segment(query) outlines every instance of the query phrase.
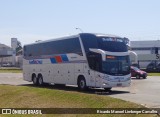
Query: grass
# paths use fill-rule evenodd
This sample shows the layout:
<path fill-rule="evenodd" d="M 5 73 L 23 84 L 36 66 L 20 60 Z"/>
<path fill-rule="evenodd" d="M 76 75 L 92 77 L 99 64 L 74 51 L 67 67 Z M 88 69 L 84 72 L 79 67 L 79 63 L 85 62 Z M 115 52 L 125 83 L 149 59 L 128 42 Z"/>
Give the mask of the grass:
<path fill-rule="evenodd" d="M 0 108 L 143 108 L 143 106 L 137 104 L 122 100 L 114 98 L 107 96 L 107 94 L 103 95 L 99 95 L 96 93 L 92 92 L 91 94 L 88 90 L 88 92 L 79 92 L 76 90 L 68 90 L 68 88 L 59 89 L 55 88 L 52 86 L 42 88 L 38 87 L 33 87 L 32 85 L 28 86 L 16 86 L 4 85 L 0 85 Z M 90 115 L 74 114 L 67 115 L 63 114 L 56 114 L 55 116 L 82 116 L 94 117 L 95 116 L 105 116 L 114 117 L 115 115 L 111 114 L 103 115 L 99 114 L 93 115 L 95 114 Z M 116 116 L 123 117 L 121 116 L 128 117 L 146 117 L 144 116 L 151 117 L 156 116 L 154 115 L 142 115 L 130 114 L 132 115 L 126 114 L 127 115 L 121 114 L 123 115 L 120 114 L 116 115 Z M 54 115 L 43 115 L 46 116 L 52 116 Z M 31 115 L 24 115 L 27 116 L 33 116 Z M 16 114 L 15 117 L 19 117 Z M 5 115 L 8 116 L 12 116 L 10 115 Z"/>
<path fill-rule="evenodd" d="M 148 76 L 160 76 L 160 73 L 148 73 Z"/>
<path fill-rule="evenodd" d="M 0 69 L 0 73 L 22 73 L 22 70 L 20 69 L 8 69 L 4 68 L 6 69 Z"/>

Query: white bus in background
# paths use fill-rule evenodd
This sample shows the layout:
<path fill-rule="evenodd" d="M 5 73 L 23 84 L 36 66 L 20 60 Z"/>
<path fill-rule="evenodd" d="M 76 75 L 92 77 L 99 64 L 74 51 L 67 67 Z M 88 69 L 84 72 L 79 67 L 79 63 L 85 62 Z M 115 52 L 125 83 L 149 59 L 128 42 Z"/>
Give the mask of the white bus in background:
<path fill-rule="evenodd" d="M 24 54 L 23 61 L 23 70 L 24 80 L 31 82 L 37 85 L 43 85 L 44 83 L 48 83 L 68 85 L 78 85 L 79 89 L 84 90 L 88 87 L 95 87 L 104 88 L 105 90 L 109 90 L 113 87 L 123 87 L 130 86 L 131 81 L 130 68 L 130 62 L 128 49 L 124 38 L 119 37 L 110 35 L 100 34 L 84 33 L 80 33 L 80 34 L 72 36 L 55 39 L 50 40 L 46 41 L 42 41 L 24 46 L 23 50 Z"/>

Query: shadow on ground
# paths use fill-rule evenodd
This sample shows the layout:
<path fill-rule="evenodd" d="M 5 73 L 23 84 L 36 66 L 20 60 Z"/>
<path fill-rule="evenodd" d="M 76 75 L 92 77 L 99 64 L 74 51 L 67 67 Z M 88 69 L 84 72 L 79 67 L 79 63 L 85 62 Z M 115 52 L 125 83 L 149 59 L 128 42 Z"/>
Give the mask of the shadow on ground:
<path fill-rule="evenodd" d="M 105 91 L 104 89 L 100 88 L 88 88 L 88 89 L 84 91 L 81 91 L 77 88 L 79 87 L 74 86 L 70 86 L 66 85 L 68 86 L 60 85 L 50 85 L 38 86 L 31 84 L 25 84 L 23 85 L 18 85 L 21 86 L 25 86 L 39 88 L 56 89 L 54 90 L 56 90 L 71 91 L 85 93 L 89 94 L 104 95 L 114 95 L 118 94 L 131 93 L 127 91 L 112 90 L 110 91 Z"/>

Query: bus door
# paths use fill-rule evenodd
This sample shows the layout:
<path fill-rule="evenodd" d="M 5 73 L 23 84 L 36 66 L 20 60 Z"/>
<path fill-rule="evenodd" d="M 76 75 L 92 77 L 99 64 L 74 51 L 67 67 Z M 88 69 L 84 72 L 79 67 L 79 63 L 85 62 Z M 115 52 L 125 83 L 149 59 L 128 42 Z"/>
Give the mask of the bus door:
<path fill-rule="evenodd" d="M 93 63 L 95 64 L 95 68 L 94 69 L 90 69 L 88 72 L 90 80 L 90 85 L 96 87 L 100 87 L 101 83 L 101 79 L 99 69 L 99 64 L 101 63 L 98 62 Z"/>
<path fill-rule="evenodd" d="M 88 59 L 89 66 L 90 68 L 89 73 L 90 71 L 89 75 L 90 73 L 90 79 L 91 85 L 97 87 L 95 86 L 99 85 L 100 79 L 101 63 L 102 59 L 101 54 L 92 52 L 90 52 L 87 57 Z"/>
<path fill-rule="evenodd" d="M 90 83 L 90 87 L 91 86 L 95 87 L 96 86 L 95 77 L 95 71 L 91 69 L 92 70 L 88 70 L 89 79 Z"/>
<path fill-rule="evenodd" d="M 101 87 L 101 79 L 102 79 L 100 74 L 101 73 L 96 71 L 95 74 L 95 83 L 96 87 Z"/>

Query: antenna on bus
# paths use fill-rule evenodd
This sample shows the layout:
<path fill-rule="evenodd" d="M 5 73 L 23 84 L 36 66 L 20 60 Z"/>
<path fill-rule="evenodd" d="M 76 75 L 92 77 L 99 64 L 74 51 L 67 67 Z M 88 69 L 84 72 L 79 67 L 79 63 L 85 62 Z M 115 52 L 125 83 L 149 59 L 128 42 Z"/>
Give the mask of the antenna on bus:
<path fill-rule="evenodd" d="M 80 28 L 77 27 L 74 29 L 78 30 L 83 33 L 83 30 Z"/>

